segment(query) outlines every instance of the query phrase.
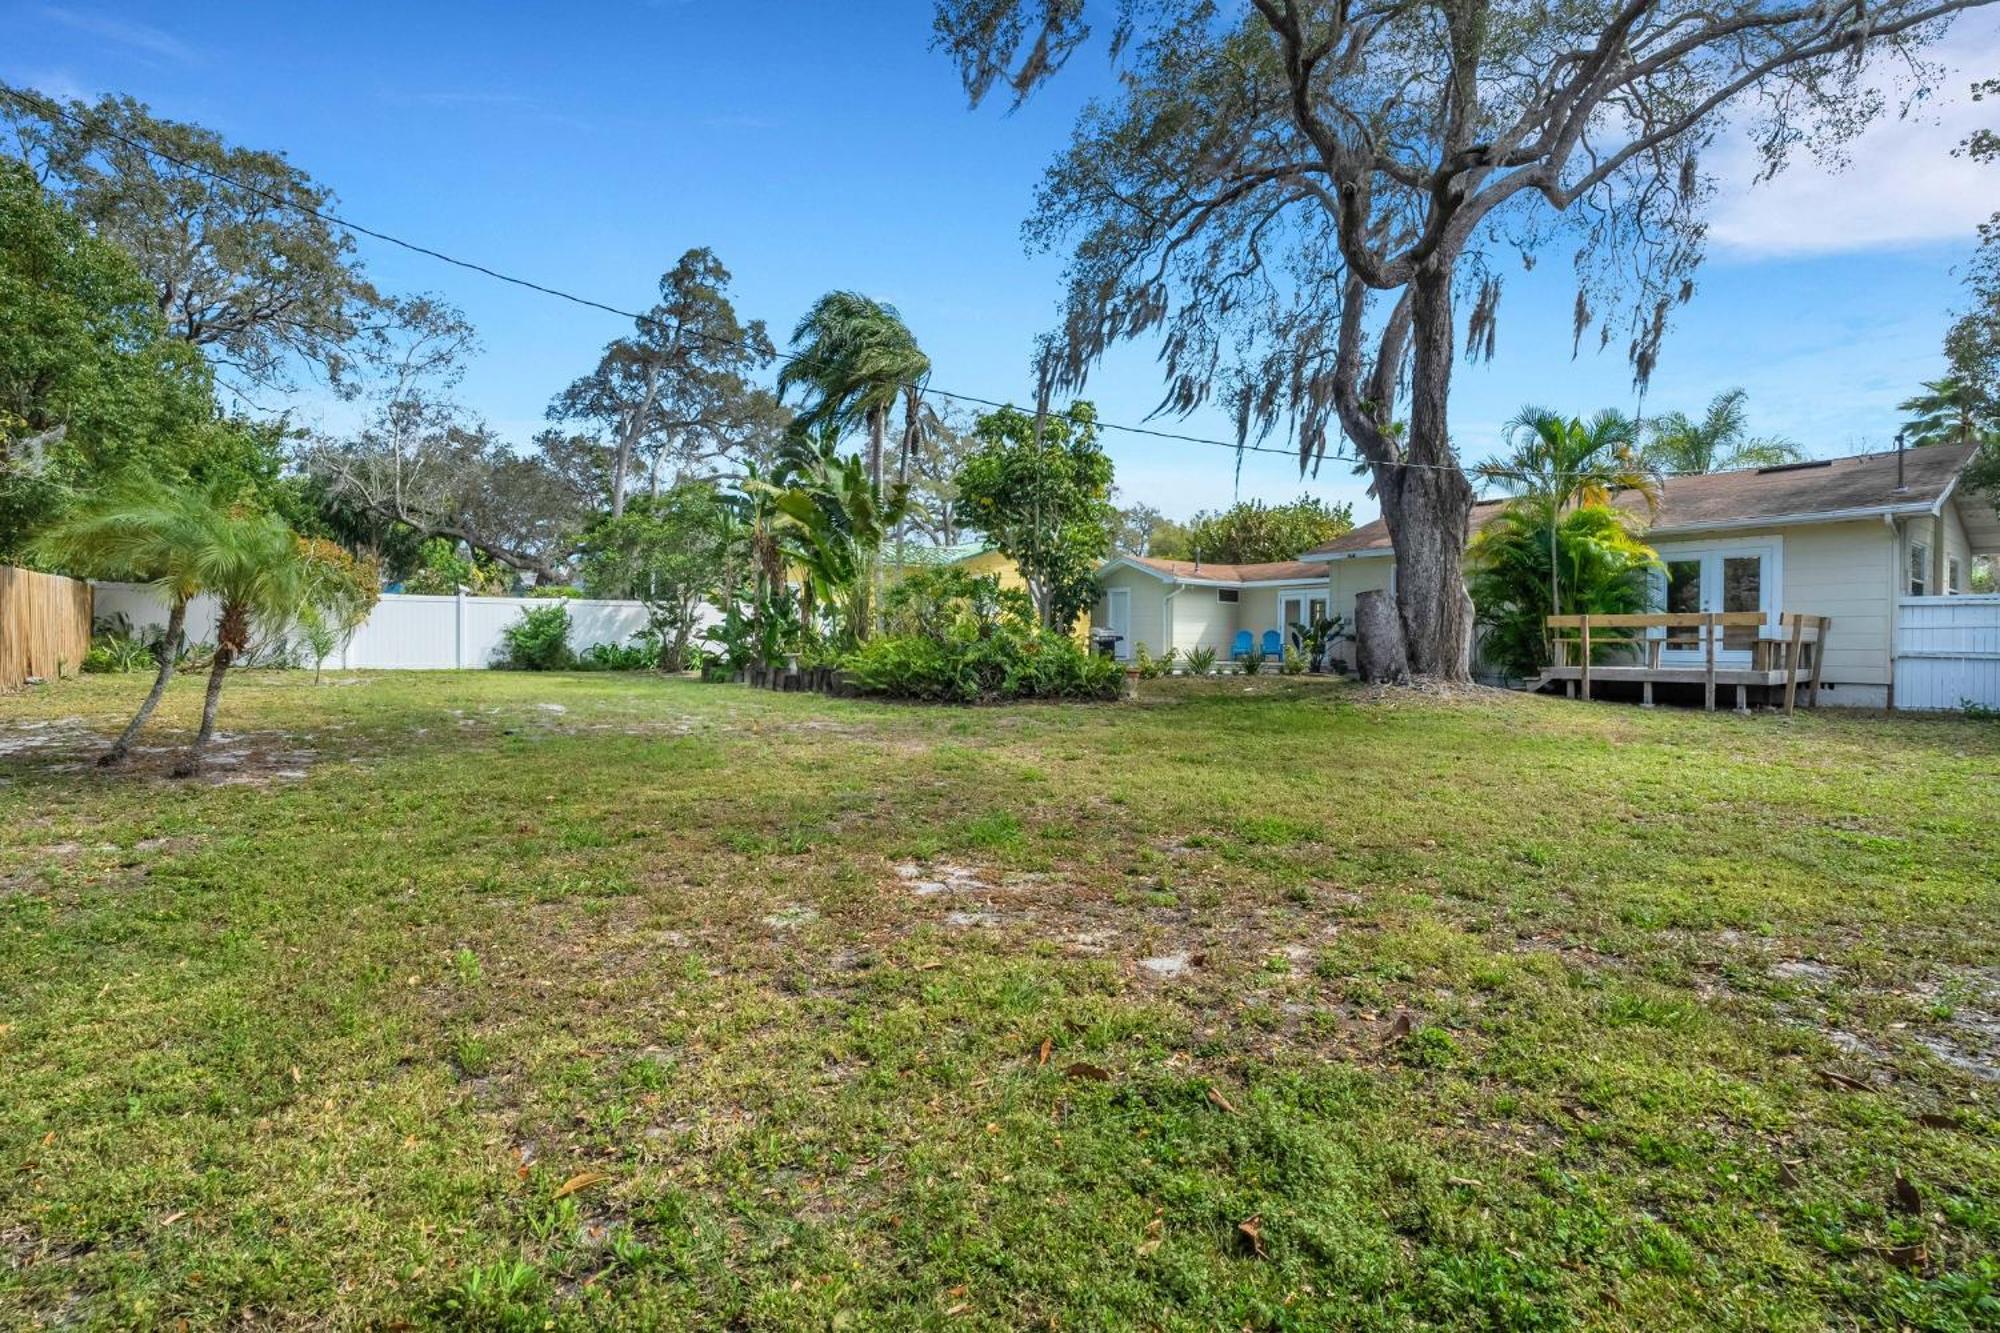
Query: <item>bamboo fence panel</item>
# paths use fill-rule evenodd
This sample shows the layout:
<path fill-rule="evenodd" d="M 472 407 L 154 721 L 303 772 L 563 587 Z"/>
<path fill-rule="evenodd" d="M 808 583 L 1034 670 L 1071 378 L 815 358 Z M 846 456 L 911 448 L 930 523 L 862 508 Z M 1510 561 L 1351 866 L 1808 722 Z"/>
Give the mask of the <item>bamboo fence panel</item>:
<path fill-rule="evenodd" d="M 0 565 L 0 690 L 14 690 L 31 678 L 49 678 L 77 672 L 90 645 L 92 618 L 92 590 L 87 582 Z"/>

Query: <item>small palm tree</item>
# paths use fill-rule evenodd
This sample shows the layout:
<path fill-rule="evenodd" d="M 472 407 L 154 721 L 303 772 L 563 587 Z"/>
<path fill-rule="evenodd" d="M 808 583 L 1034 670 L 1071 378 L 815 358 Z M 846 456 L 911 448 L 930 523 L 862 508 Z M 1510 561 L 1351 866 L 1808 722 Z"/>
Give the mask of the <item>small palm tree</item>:
<path fill-rule="evenodd" d="M 1803 454 L 1796 444 L 1781 437 L 1750 436 L 1747 417 L 1747 393 L 1739 387 L 1715 395 L 1699 421 L 1680 411 L 1668 412 L 1647 423 L 1642 461 L 1658 473 L 1688 475 L 1775 466 L 1798 460 Z"/>
<path fill-rule="evenodd" d="M 192 486 L 171 487 L 136 477 L 114 482 L 106 491 L 44 532 L 36 543 L 37 558 L 54 567 L 90 577 L 129 579 L 151 585 L 165 598 L 169 618 L 155 652 L 157 668 L 154 684 L 129 723 L 98 763 L 109 767 L 125 762 L 137 737 L 156 710 L 174 674 L 182 646 L 188 603 L 203 589 L 197 559 L 215 525 L 219 507 L 216 495 Z"/>
<path fill-rule="evenodd" d="M 227 669 L 246 651 L 256 622 L 288 626 L 304 606 L 310 587 L 298 539 L 289 526 L 276 516 L 234 507 L 220 512 L 195 553 L 194 565 L 201 588 L 219 602 L 215 652 L 211 663 L 199 729 L 184 759 L 173 770 L 174 777 L 192 777 L 200 771 L 212 736 Z"/>
<path fill-rule="evenodd" d="M 1479 465 L 1475 470 L 1485 483 L 1504 494 L 1543 506 L 1552 519 L 1544 524 L 1551 555 L 1547 563 L 1550 614 L 1560 614 L 1561 564 L 1555 553 L 1561 514 L 1580 507 L 1608 506 L 1618 493 L 1630 491 L 1641 495 L 1650 513 L 1657 509 L 1660 495 L 1659 478 L 1639 456 L 1635 423 L 1614 409 L 1602 410 L 1589 420 L 1566 418 L 1543 407 L 1526 406 L 1504 428 L 1512 451 L 1507 457 Z"/>
<path fill-rule="evenodd" d="M 1904 436 L 1912 446 L 1985 443 L 2000 440 L 2000 407 L 1976 385 L 1956 375 L 1923 383 L 1924 392 L 1899 403 L 1898 409 L 1912 415 L 1904 424 Z"/>

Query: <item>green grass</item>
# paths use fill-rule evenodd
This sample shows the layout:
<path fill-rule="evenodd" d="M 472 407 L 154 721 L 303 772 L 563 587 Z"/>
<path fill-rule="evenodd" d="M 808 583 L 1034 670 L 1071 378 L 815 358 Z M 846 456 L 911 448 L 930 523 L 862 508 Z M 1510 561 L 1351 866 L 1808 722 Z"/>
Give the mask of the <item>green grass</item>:
<path fill-rule="evenodd" d="M 0 1324 L 760 1328 L 1964 1328 L 2000 1326 L 2000 730 L 1987 723 L 1833 715 L 1749 718 L 1517 698 L 1379 700 L 1318 681 L 1148 682 L 1137 704 L 959 710 L 897 707 L 613 676 L 244 674 L 223 702 L 234 759 L 194 786 L 167 782 L 164 751 L 112 776 L 82 764 L 144 689 L 139 677 L 86 679 L 0 700 Z M 192 681 L 170 695 L 153 742 L 180 742 L 198 703 Z"/>

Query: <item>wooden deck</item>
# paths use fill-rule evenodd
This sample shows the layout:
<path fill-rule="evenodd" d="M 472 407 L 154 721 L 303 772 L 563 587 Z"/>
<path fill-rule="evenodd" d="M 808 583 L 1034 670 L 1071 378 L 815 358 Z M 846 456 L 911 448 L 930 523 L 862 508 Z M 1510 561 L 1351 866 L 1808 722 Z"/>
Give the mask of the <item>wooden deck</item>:
<path fill-rule="evenodd" d="M 1817 707 L 1821 672 L 1821 646 L 1832 618 L 1784 611 L 1774 632 L 1763 612 L 1709 612 L 1657 614 L 1547 617 L 1552 661 L 1532 687 L 1538 690 L 1554 682 L 1565 682 L 1571 697 L 1592 698 L 1593 683 L 1640 683 L 1643 705 L 1652 706 L 1655 684 L 1703 686 L 1705 708 L 1714 711 L 1719 689 L 1734 687 L 1737 710 L 1746 710 L 1748 689 L 1783 690 L 1783 711 L 1792 713 L 1802 682 L 1806 687 L 1806 706 Z M 1718 651 L 1728 630 L 1751 632 L 1749 663 L 1718 661 Z M 1701 653 L 1700 663 L 1669 663 L 1662 659 L 1668 649 Z M 1600 662 L 1593 660 L 1606 648 L 1637 661 Z"/>

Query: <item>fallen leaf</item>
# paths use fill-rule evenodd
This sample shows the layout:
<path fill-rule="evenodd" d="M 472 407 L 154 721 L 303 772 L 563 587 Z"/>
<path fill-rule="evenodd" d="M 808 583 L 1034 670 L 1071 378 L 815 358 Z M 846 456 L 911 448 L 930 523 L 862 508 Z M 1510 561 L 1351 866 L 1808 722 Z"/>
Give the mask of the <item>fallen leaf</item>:
<path fill-rule="evenodd" d="M 1408 1011 L 1401 1011 L 1397 1015 L 1383 1039 L 1383 1046 L 1391 1045 L 1403 1040 L 1409 1036 L 1413 1027 L 1412 1017 Z"/>
<path fill-rule="evenodd" d="M 1449 1185 L 1461 1188 L 1474 1189 L 1484 1189 L 1483 1182 L 1471 1178 L 1455 1176 L 1451 1176 L 1447 1178 Z"/>
<path fill-rule="evenodd" d="M 56 1138 L 56 1132 L 52 1130 L 45 1134 L 41 1142 L 44 1147 L 53 1145 Z"/>
<path fill-rule="evenodd" d="M 557 1188 L 552 1197 L 554 1199 L 561 1199 L 609 1179 L 608 1173 L 595 1171 L 584 1171 L 574 1175 Z"/>
<path fill-rule="evenodd" d="M 184 1210 L 171 1213 L 162 1218 L 160 1224 L 162 1226 L 171 1226 L 188 1215 Z"/>
<path fill-rule="evenodd" d="M 1936 1129 L 1957 1129 L 1957 1120 L 1950 1115 L 1933 1112 L 1921 1113 L 1917 1118 L 1917 1123 L 1924 1127 Z"/>
<path fill-rule="evenodd" d="M 1924 1267 L 1928 1259 L 1927 1251 L 1923 1243 L 1913 1243 L 1907 1245 L 1888 1247 L 1882 1251 L 1883 1257 L 1896 1266 L 1910 1270 L 1918 1270 Z"/>
<path fill-rule="evenodd" d="M 1037 1063 L 1037 1068 L 1046 1066 L 1051 1056 L 1053 1048 L 1052 1038 L 1045 1037 L 1039 1048 Z"/>
<path fill-rule="evenodd" d="M 295 1085 L 302 1083 L 302 1074 L 299 1067 L 295 1065 L 290 1068 L 290 1077 Z"/>
<path fill-rule="evenodd" d="M 1261 1234 L 1261 1215 L 1255 1215 L 1239 1224 L 1238 1231 L 1247 1238 L 1255 1254 L 1259 1257 L 1264 1257 L 1266 1253 Z"/>
<path fill-rule="evenodd" d="M 1833 1087 L 1856 1091 L 1869 1091 L 1871 1085 L 1831 1069 L 1820 1069 L 1815 1071 L 1819 1077 Z"/>
<path fill-rule="evenodd" d="M 1780 1185 L 1786 1188 L 1796 1188 L 1800 1183 L 1800 1178 L 1792 1162 L 1781 1160 L 1778 1165 L 1777 1177 Z"/>
<path fill-rule="evenodd" d="M 948 1317 L 953 1317 L 964 1313 L 969 1307 L 969 1303 L 965 1302 L 958 1302 L 945 1310 L 944 1314 Z"/>
<path fill-rule="evenodd" d="M 1923 1210 L 1922 1196 L 1916 1186 L 1898 1171 L 1893 1181 L 1890 1199 L 1891 1205 L 1896 1211 L 1912 1216 L 1920 1214 Z"/>
<path fill-rule="evenodd" d="M 1230 1114 L 1239 1114 L 1238 1110 L 1219 1089 L 1211 1085 L 1207 1090 L 1207 1097 L 1210 1102 Z"/>
<path fill-rule="evenodd" d="M 967 1284 L 958 1284 L 948 1289 L 946 1294 L 954 1299 L 958 1298 L 962 1298 L 967 1295 L 969 1288 Z"/>
<path fill-rule="evenodd" d="M 1069 1065 L 1064 1072 L 1068 1078 L 1100 1082 L 1108 1082 L 1112 1076 L 1110 1071 L 1100 1066 L 1086 1062 L 1076 1062 Z"/>

